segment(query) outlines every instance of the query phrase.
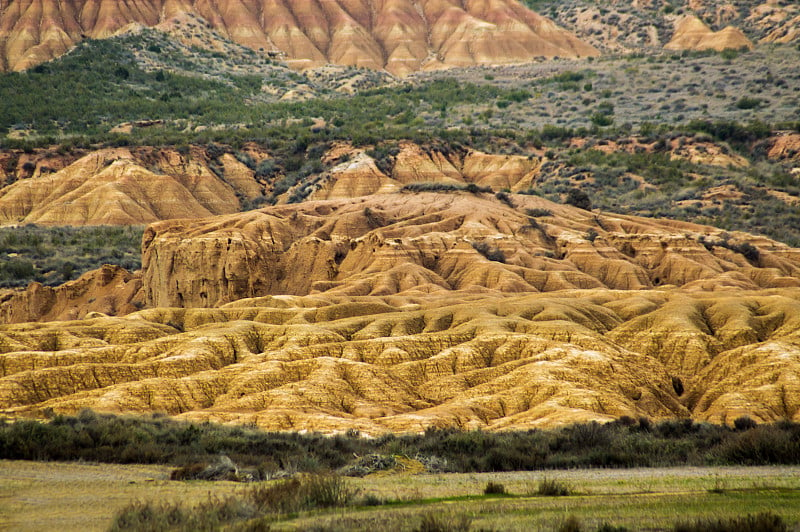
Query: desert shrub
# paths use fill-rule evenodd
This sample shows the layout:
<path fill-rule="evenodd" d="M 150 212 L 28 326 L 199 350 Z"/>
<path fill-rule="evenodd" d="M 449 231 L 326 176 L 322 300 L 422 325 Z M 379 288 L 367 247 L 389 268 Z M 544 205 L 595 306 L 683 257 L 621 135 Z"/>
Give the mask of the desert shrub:
<path fill-rule="evenodd" d="M 552 211 L 548 209 L 542 208 L 534 208 L 532 209 L 526 209 L 526 215 L 533 218 L 548 216 L 552 216 Z"/>
<path fill-rule="evenodd" d="M 161 416 L 123 417 L 85 411 L 76 416 L 57 416 L 48 422 L 28 421 L 0 422 L 0 459 L 55 460 L 79 460 L 114 463 L 164 463 L 185 468 L 185 479 L 199 471 L 198 463 L 211 464 L 223 453 L 243 471 L 257 479 L 271 478 L 280 472 L 334 470 L 359 465 L 355 457 L 401 455 L 415 457 L 431 471 L 464 472 L 530 470 L 588 467 L 648 467 L 682 465 L 800 464 L 800 424 L 788 422 L 761 424 L 749 430 L 735 430 L 731 427 L 694 422 L 690 419 L 667 420 L 645 426 L 633 418 L 623 418 L 611 423 L 583 423 L 547 430 L 534 430 L 493 433 L 470 431 L 429 429 L 423 434 L 397 436 L 389 435 L 376 439 L 310 434 L 270 433 L 251 428 L 179 422 Z"/>
<path fill-rule="evenodd" d="M 401 192 L 448 192 L 465 190 L 465 186 L 451 183 L 427 182 L 420 182 L 418 183 L 409 183 L 402 187 Z"/>
<path fill-rule="evenodd" d="M 304 478 L 301 483 L 306 505 L 313 508 L 321 508 L 345 506 L 351 503 L 354 498 L 358 494 L 358 490 L 350 486 L 345 479 L 333 474 L 320 474 L 318 475 L 311 475 Z"/>
<path fill-rule="evenodd" d="M 510 194 L 504 191 L 500 191 L 495 193 L 495 197 L 500 201 L 504 203 L 511 208 L 516 208 Z"/>
<path fill-rule="evenodd" d="M 759 98 L 755 98 L 746 96 L 739 99 L 735 104 L 736 108 L 744 110 L 754 109 L 760 106 L 763 101 Z"/>
<path fill-rule="evenodd" d="M 485 242 L 473 242 L 471 246 L 488 260 L 503 263 L 505 263 L 506 259 L 505 255 L 502 250 Z"/>
<path fill-rule="evenodd" d="M 489 495 L 504 495 L 507 493 L 504 485 L 500 483 L 496 483 L 491 481 L 489 481 L 484 489 L 484 494 Z"/>
<path fill-rule="evenodd" d="M 791 430 L 782 430 L 777 426 L 760 425 L 749 430 L 735 433 L 726 438 L 712 453 L 720 463 L 748 465 L 791 464 L 800 462 L 800 430 L 793 425 Z"/>
<path fill-rule="evenodd" d="M 788 530 L 788 527 L 781 517 L 769 512 L 765 512 L 754 515 L 749 514 L 743 517 L 721 518 L 716 519 L 712 518 L 705 518 L 697 519 L 691 522 L 684 522 L 676 524 L 674 528 L 674 532 L 783 532 Z"/>
<path fill-rule="evenodd" d="M 474 194 L 481 193 L 491 193 L 493 192 L 492 188 L 487 186 L 485 187 L 481 187 L 474 183 L 469 183 L 465 188 L 466 191 Z"/>
<path fill-rule="evenodd" d="M 748 430 L 757 427 L 757 423 L 753 419 L 748 416 L 740 416 L 734 420 L 734 428 L 738 431 Z"/>
<path fill-rule="evenodd" d="M 597 528 L 597 532 L 626 532 L 629 530 L 625 527 L 621 526 L 615 526 L 611 524 L 607 523 L 603 523 Z"/>
<path fill-rule="evenodd" d="M 49 285 L 56 285 L 76 278 L 86 272 L 98 268 L 104 264 L 115 264 L 132 271 L 141 268 L 141 257 L 140 250 L 143 227 L 96 226 L 74 227 L 43 227 L 32 225 L 0 228 L 0 287 L 24 286 L 34 281 Z"/>
<path fill-rule="evenodd" d="M 580 532 L 584 529 L 582 524 L 580 520 L 574 515 L 570 515 L 563 520 L 556 528 L 556 532 Z"/>
<path fill-rule="evenodd" d="M 545 477 L 538 483 L 535 494 L 541 496 L 566 496 L 572 493 L 570 486 L 563 482 Z"/>
<path fill-rule="evenodd" d="M 583 191 L 577 188 L 570 188 L 565 199 L 565 204 L 571 205 L 584 210 L 591 210 L 592 206 L 589 196 Z"/>

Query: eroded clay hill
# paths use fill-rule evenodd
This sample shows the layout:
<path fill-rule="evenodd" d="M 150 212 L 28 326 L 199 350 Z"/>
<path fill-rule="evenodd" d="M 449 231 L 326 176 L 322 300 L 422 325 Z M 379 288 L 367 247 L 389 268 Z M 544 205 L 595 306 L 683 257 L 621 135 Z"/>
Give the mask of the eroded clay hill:
<path fill-rule="evenodd" d="M 419 431 L 430 426 L 496 430 L 528 428 L 591 420 L 607 421 L 624 415 L 658 419 L 682 417 L 728 423 L 745 414 L 759 421 L 800 418 L 800 335 L 800 289 L 704 293 L 679 290 L 617 291 L 600 289 L 544 294 L 466 294 L 342 297 L 330 296 L 281 296 L 244 300 L 216 309 L 147 309 L 123 318 L 95 317 L 79 321 L 1 326 L 0 338 L 0 413 L 13 416 L 36 416 L 48 412 L 74 412 L 86 407 L 110 412 L 164 412 L 185 419 L 255 424 L 269 430 L 362 431 L 373 435 L 385 431 Z"/>
<path fill-rule="evenodd" d="M 143 288 L 148 306 L 211 307 L 244 298 L 267 295 L 329 293 L 355 296 L 460 291 L 544 292 L 576 288 L 645 289 L 668 285 L 703 290 L 726 287 L 744 289 L 800 286 L 800 251 L 768 239 L 687 223 L 594 212 L 558 204 L 534 196 L 508 195 L 504 201 L 491 194 L 451 193 L 400 193 L 343 200 L 314 201 L 201 220 L 171 220 L 150 225 L 143 237 Z"/>
<path fill-rule="evenodd" d="M 421 69 L 528 61 L 535 57 L 570 57 L 596 55 L 597 51 L 547 19 L 528 10 L 515 0 L 502 0 L 492 3 L 476 2 L 384 0 L 369 2 L 338 1 L 321 3 L 298 0 L 240 0 L 234 1 L 158 0 L 5 0 L 0 3 L 0 55 L 4 70 L 20 70 L 56 57 L 84 38 L 106 38 L 132 24 L 154 26 L 187 11 L 200 16 L 221 34 L 254 50 L 282 54 L 290 65 L 303 69 L 331 63 L 381 69 L 400 75 Z"/>
<path fill-rule="evenodd" d="M 753 44 L 741 30 L 732 26 L 728 26 L 718 31 L 714 31 L 707 25 L 695 16 L 686 16 L 676 22 L 675 31 L 671 39 L 663 48 L 671 50 L 714 50 L 719 51 L 730 49 L 752 48 Z"/>
<path fill-rule="evenodd" d="M 127 289 L 129 306 L 140 285 L 149 308 L 118 317 L 86 312 L 82 320 L 0 325 L 0 413 L 12 416 L 35 416 L 90 408 L 115 412 L 166 412 L 181 418 L 255 424 L 273 430 L 365 431 L 418 431 L 430 426 L 501 430 L 643 415 L 655 419 L 686 417 L 724 423 L 746 414 L 757 420 L 800 419 L 800 275 L 798 250 L 761 238 L 690 224 L 592 212 L 530 196 L 454 193 L 399 193 L 344 200 L 315 201 L 199 220 L 175 220 L 152 224 L 144 234 L 144 272 L 138 279 L 107 267 L 106 280 L 90 277 L 68 289 L 87 304 L 92 281 L 110 298 Z M 54 295 L 51 317 L 69 295 Z"/>
<path fill-rule="evenodd" d="M 205 149 L 194 147 L 183 154 L 174 149 L 105 149 L 89 153 L 74 161 L 71 156 L 30 159 L 21 158 L 17 161 L 20 171 L 4 178 L 17 180 L 0 190 L 0 224 L 85 225 L 139 225 L 170 218 L 195 218 L 241 211 L 244 202 L 263 196 L 264 186 L 255 179 L 254 172 L 228 152 L 212 158 Z"/>
<path fill-rule="evenodd" d="M 526 191 L 537 188 L 554 168 L 545 171 L 543 167 L 550 161 L 540 149 L 525 155 L 493 154 L 470 149 L 445 149 L 404 141 L 397 144 L 391 155 L 381 157 L 368 147 L 355 147 L 346 142 L 333 142 L 319 160 L 319 171 L 303 177 L 294 177 L 296 183 L 281 191 L 275 185 L 292 177 L 279 160 L 256 143 L 248 143 L 238 151 L 218 145 L 195 145 L 185 149 L 145 147 L 108 149 L 62 153 L 54 149 L 0 151 L 0 193 L 0 225 L 33 223 L 43 225 L 138 225 L 175 218 L 199 218 L 242 211 L 262 203 L 283 203 L 307 200 L 340 199 L 396 192 L 412 183 L 437 183 L 460 186 L 472 184 L 497 190 Z M 748 161 L 720 144 L 678 136 L 665 146 L 671 157 L 709 166 L 747 167 Z M 593 149 L 609 153 L 616 151 L 654 151 L 655 141 L 632 138 L 593 145 Z M 796 152 L 797 136 L 785 135 L 773 138 L 767 146 L 772 159 L 786 159 Z M 575 138 L 570 146 L 580 149 L 588 148 L 586 139 Z M 120 130 L 137 127 L 135 122 L 119 125 Z M 561 163 L 554 170 L 574 171 Z M 269 174 L 260 170 L 264 165 L 271 167 Z"/>

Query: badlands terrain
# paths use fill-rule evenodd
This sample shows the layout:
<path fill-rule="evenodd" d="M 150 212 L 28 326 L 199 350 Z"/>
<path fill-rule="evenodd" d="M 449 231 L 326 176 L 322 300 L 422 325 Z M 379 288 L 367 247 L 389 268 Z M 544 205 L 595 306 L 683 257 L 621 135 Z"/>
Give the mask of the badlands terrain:
<path fill-rule="evenodd" d="M 430 427 L 501 430 L 623 418 L 688 419 L 729 424 L 745 415 L 758 422 L 799 419 L 796 324 L 800 294 L 800 221 L 797 8 L 788 2 L 611 2 L 605 8 L 586 1 L 366 3 L 22 0 L 0 2 L 0 82 L 2 141 L 0 156 L 0 413 L 10 417 L 43 417 L 89 409 L 119 413 L 165 412 L 182 419 L 230 422 L 284 430 L 418 432 Z"/>
<path fill-rule="evenodd" d="M 144 234 L 140 299 L 149 308 L 120 317 L 88 312 L 79 320 L 2 326 L 0 401 L 7 416 L 37 416 L 47 412 L 73 412 L 88 407 L 115 412 L 163 411 L 185 419 L 250 423 L 269 429 L 338 431 L 352 428 L 367 433 L 419 431 L 429 426 L 498 429 L 644 416 L 656 419 L 684 417 L 724 423 L 745 415 L 760 421 L 797 418 L 796 339 L 800 279 L 798 250 L 768 239 L 691 224 L 592 212 L 529 196 L 513 196 L 513 207 L 492 195 L 460 191 L 443 194 L 403 192 L 345 200 L 314 201 L 195 221 L 177 220 L 151 225 Z M 121 277 L 108 280 L 122 293 L 130 285 Z"/>
<path fill-rule="evenodd" d="M 788 0 L 464 0 L 329 0 L 0 0 L 0 459 L 0 528 L 145 530 L 166 529 L 501 530 L 752 529 L 797 529 L 800 396 L 800 5 Z M 667 467 L 671 469 L 586 470 L 581 467 Z"/>

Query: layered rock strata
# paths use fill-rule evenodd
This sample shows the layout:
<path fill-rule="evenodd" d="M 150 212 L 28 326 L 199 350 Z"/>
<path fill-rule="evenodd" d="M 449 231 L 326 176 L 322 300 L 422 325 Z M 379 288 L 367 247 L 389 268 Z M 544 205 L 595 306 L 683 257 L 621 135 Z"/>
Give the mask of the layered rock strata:
<path fill-rule="evenodd" d="M 129 413 L 164 412 L 182 419 L 255 424 L 269 430 L 361 431 L 375 435 L 385 431 L 414 432 L 433 426 L 491 430 L 522 429 L 629 416 L 657 419 L 681 417 L 728 423 L 745 414 L 758 421 L 800 420 L 800 336 L 800 289 L 707 294 L 682 290 L 615 291 L 604 289 L 516 295 L 455 293 L 397 296 L 278 296 L 244 300 L 216 309 L 163 308 L 140 311 L 124 318 L 94 317 L 80 321 L 0 326 L 0 413 L 12 416 L 33 416 L 48 412 L 74 412 L 83 408 Z"/>
<path fill-rule="evenodd" d="M 199 16 L 223 36 L 257 51 L 281 55 L 292 66 L 303 69 L 331 63 L 381 69 L 400 75 L 422 69 L 481 64 L 503 64 L 530 60 L 536 57 L 571 57 L 597 55 L 597 50 L 557 26 L 553 22 L 530 11 L 515 0 L 500 0 L 490 3 L 472 1 L 426 0 L 415 2 L 404 0 L 377 0 L 370 2 L 324 2 L 262 0 L 212 1 L 184 0 L 5 0 L 0 3 L 0 59 L 5 70 L 21 70 L 58 56 L 84 38 L 106 38 L 132 24 L 154 26 L 188 11 Z"/>
<path fill-rule="evenodd" d="M 800 251 L 768 239 L 694 224 L 588 211 L 554 203 L 535 196 L 478 194 L 456 192 L 448 193 L 397 193 L 342 200 L 314 201 L 201 220 L 171 220 L 150 225 L 143 238 L 143 289 L 148 307 L 213 307 L 247 297 L 285 294 L 302 295 L 321 293 L 357 296 L 457 291 L 546 292 L 575 288 L 646 289 L 670 285 L 700 290 L 720 288 L 750 289 L 800 286 Z"/>

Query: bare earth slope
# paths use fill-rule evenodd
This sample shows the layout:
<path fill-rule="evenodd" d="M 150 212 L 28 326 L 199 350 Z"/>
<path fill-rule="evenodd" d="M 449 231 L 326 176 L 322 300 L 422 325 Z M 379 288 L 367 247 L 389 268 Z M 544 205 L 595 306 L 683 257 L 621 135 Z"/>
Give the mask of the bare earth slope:
<path fill-rule="evenodd" d="M 228 153 L 212 161 L 204 151 L 196 147 L 185 155 L 170 149 L 105 149 L 93 152 L 52 173 L 37 170 L 32 177 L 20 180 L 0 190 L 0 224 L 32 223 L 48 225 L 138 225 L 171 218 L 194 218 L 241 211 L 241 201 L 262 196 L 263 187 L 254 178 L 253 172 Z M 214 166 L 221 168 L 225 179 L 213 171 Z"/>
<path fill-rule="evenodd" d="M 84 38 L 106 38 L 133 23 L 153 26 L 187 11 L 197 14 L 223 35 L 254 50 L 283 53 L 289 64 L 297 68 L 309 68 L 331 63 L 382 69 L 402 75 L 419 69 L 528 61 L 537 56 L 564 57 L 596 55 L 597 51 L 545 18 L 530 11 L 515 0 L 501 0 L 494 2 L 431 0 L 412 2 L 405 0 L 377 0 L 373 2 L 324 2 L 265 0 L 210 1 L 190 0 L 65 0 L 1 0 L 0 6 L 0 57 L 5 70 L 21 70 L 58 56 Z"/>
<path fill-rule="evenodd" d="M 670 285 L 701 289 L 728 287 L 749 289 L 800 286 L 800 251 L 769 239 L 738 233 L 731 235 L 709 226 L 588 211 L 554 203 L 534 196 L 511 195 L 510 205 L 489 194 L 456 193 L 382 194 L 362 198 L 307 202 L 200 220 L 173 220 L 153 224 L 146 230 L 143 241 L 143 283 L 148 306 L 212 307 L 242 298 L 274 294 L 304 295 L 321 292 L 352 295 L 385 295 L 397 293 L 429 293 L 456 290 L 523 292 L 586 288 L 639 289 Z"/>
<path fill-rule="evenodd" d="M 554 294 L 388 297 L 285 296 L 241 301 L 220 309 L 152 309 L 119 318 L 102 317 L 78 321 L 0 327 L 0 411 L 9 415 L 39 415 L 46 409 L 70 413 L 86 407 L 113 412 L 163 411 L 186 419 L 252 423 L 268 429 L 338 431 L 354 428 L 368 433 L 421 430 L 428 426 L 499 429 L 545 426 L 588 420 L 608 420 L 624 415 L 657 419 L 683 417 L 727 423 L 744 414 L 759 420 L 800 419 L 800 387 L 798 383 L 800 291 L 795 289 L 744 294 L 701 294 L 676 290 L 634 291 L 584 290 Z"/>
<path fill-rule="evenodd" d="M 464 193 L 390 194 L 346 200 L 316 201 L 200 220 L 167 221 L 151 225 L 144 237 L 143 292 L 151 308 L 121 318 L 92 314 L 79 321 L 0 325 L 0 412 L 11 416 L 91 409 L 119 412 L 162 411 L 188 419 L 254 423 L 267 429 L 339 431 L 352 428 L 372 433 L 421 430 L 431 425 L 497 430 L 630 416 L 681 417 L 728 422 L 744 414 L 759 420 L 800 419 L 798 364 L 800 357 L 800 276 L 798 251 L 768 240 L 697 225 L 590 212 L 532 197 L 512 196 L 513 206 L 492 196 Z"/>

